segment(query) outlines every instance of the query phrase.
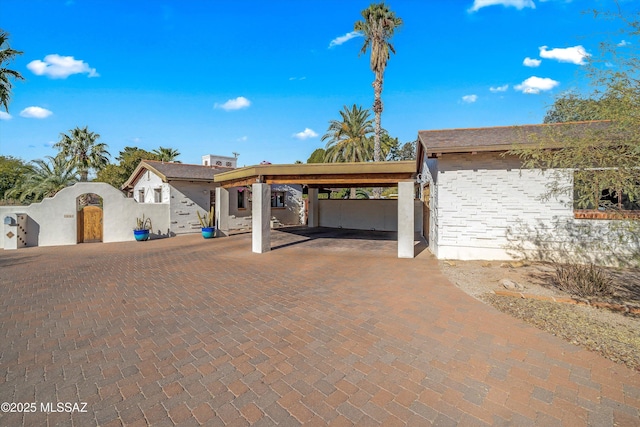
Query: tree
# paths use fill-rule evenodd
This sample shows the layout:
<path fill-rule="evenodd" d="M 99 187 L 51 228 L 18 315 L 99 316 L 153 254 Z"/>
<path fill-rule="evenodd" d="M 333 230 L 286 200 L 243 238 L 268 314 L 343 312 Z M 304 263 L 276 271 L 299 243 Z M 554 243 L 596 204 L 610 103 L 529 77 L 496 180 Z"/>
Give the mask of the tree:
<path fill-rule="evenodd" d="M 119 188 L 126 182 L 140 162 L 142 160 L 159 160 L 158 156 L 155 153 L 144 150 L 137 147 L 125 147 L 116 159 L 119 163 L 117 165 L 111 164 L 108 165 L 99 171 L 95 180 L 101 182 L 105 182 L 117 188 Z"/>
<path fill-rule="evenodd" d="M 170 148 L 166 148 L 161 146 L 159 148 L 152 151 L 157 157 L 159 161 L 169 162 L 182 163 L 179 161 L 175 160 L 180 154 L 178 150 Z"/>
<path fill-rule="evenodd" d="M 10 190 L 18 185 L 21 179 L 29 170 L 29 166 L 23 160 L 10 156 L 0 156 L 0 199 L 5 199 L 5 194 Z"/>
<path fill-rule="evenodd" d="M 71 130 L 69 135 L 61 132 L 60 141 L 52 146 L 59 149 L 61 154 L 64 156 L 77 168 L 80 175 L 80 181 L 84 182 L 88 180 L 88 172 L 92 169 L 98 172 L 108 164 L 109 164 L 107 146 L 105 143 L 96 143 L 100 136 L 99 134 L 89 131 L 87 126 L 81 129 L 77 127 Z"/>
<path fill-rule="evenodd" d="M 620 209 L 637 209 L 640 199 L 640 110 L 640 57 L 637 52 L 640 41 L 640 11 L 630 18 L 619 12 L 603 14 L 609 17 L 620 19 L 629 26 L 624 32 L 627 43 L 616 45 L 601 43 L 602 52 L 587 59 L 586 76 L 593 88 L 585 94 L 574 92 L 563 94 L 557 99 L 545 118 L 547 123 L 564 122 L 568 120 L 605 119 L 611 121 L 606 125 L 592 126 L 586 131 L 578 133 L 571 130 L 575 128 L 569 124 L 562 126 L 549 126 L 543 134 L 529 137 L 535 148 L 513 150 L 512 154 L 517 154 L 523 159 L 525 167 L 552 169 L 556 171 L 571 171 L 573 176 L 572 185 L 565 185 L 567 177 L 555 179 L 549 188 L 548 196 L 564 194 L 573 195 L 575 207 L 579 209 L 591 208 Z M 558 141 L 563 143 L 558 149 Z"/>
<path fill-rule="evenodd" d="M 74 163 L 70 161 L 61 155 L 53 157 L 47 156 L 48 161 L 40 159 L 32 161 L 26 173 L 23 178 L 16 187 L 7 192 L 7 197 L 16 198 L 22 202 L 28 200 L 34 202 L 39 201 L 46 197 L 52 197 L 59 191 L 71 185 L 75 184 L 78 180 L 78 174 Z"/>
<path fill-rule="evenodd" d="M 350 111 L 345 104 L 343 112 L 340 110 L 341 120 L 331 120 L 327 132 L 321 139 L 323 141 L 328 140 L 326 147 L 324 162 L 362 162 L 371 160 L 372 155 L 371 140 L 368 136 L 373 132 L 372 121 L 370 118 L 370 111 L 354 104 Z M 351 190 L 351 198 L 356 198 L 356 191 L 354 187 Z"/>
<path fill-rule="evenodd" d="M 370 117 L 370 111 L 354 104 L 350 110 L 345 104 L 344 110 L 339 112 L 341 116 L 341 120 L 331 120 L 327 132 L 321 138 L 322 141 L 328 140 L 326 147 L 324 162 L 359 162 L 371 160 L 372 154 L 369 135 L 374 131 Z"/>
<path fill-rule="evenodd" d="M 570 91 L 562 94 L 555 100 L 553 104 L 548 110 L 545 115 L 543 122 L 547 124 L 556 123 L 562 123 L 578 121 L 605 120 L 605 118 L 599 110 L 597 101 L 593 99 L 584 98 L 579 94 L 574 91 Z"/>
<path fill-rule="evenodd" d="M 8 41 L 10 35 L 5 31 L 0 28 L 0 105 L 2 105 L 7 113 L 11 96 L 12 84 L 10 79 L 21 80 L 25 80 L 20 73 L 14 70 L 7 68 L 8 64 L 12 62 L 17 55 L 22 55 L 23 51 L 18 51 L 10 48 Z"/>
<path fill-rule="evenodd" d="M 323 163 L 324 161 L 326 151 L 322 148 L 317 148 L 319 149 L 314 150 L 310 156 L 307 161 L 307 163 Z"/>
<path fill-rule="evenodd" d="M 396 31 L 403 23 L 402 19 L 398 17 L 383 3 L 372 4 L 361 12 L 363 19 L 354 23 L 354 30 L 362 33 L 364 37 L 364 43 L 359 54 L 365 54 L 370 48 L 370 67 L 375 76 L 373 84 L 374 92 L 374 100 L 373 109 L 375 116 L 374 161 L 379 161 L 383 160 L 381 153 L 380 139 L 382 134 L 381 119 L 381 114 L 383 110 L 383 104 L 381 98 L 383 87 L 384 72 L 392 51 L 395 55 L 395 50 L 390 41 Z M 374 191 L 374 198 L 379 198 L 380 188 Z"/>
<path fill-rule="evenodd" d="M 387 157 L 388 160 L 393 161 L 415 160 L 416 156 L 416 141 L 404 143 L 401 147 L 400 145 L 397 138 L 396 138 L 390 148 L 389 153 Z"/>

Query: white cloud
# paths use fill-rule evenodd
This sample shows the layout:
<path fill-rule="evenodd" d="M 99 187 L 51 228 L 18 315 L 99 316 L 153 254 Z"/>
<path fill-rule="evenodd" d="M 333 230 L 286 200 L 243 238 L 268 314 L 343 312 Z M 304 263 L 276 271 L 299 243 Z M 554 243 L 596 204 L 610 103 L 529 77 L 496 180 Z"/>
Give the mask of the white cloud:
<path fill-rule="evenodd" d="M 357 31 L 353 31 L 351 32 L 345 34 L 345 35 L 337 37 L 330 42 L 329 47 L 330 48 L 340 45 L 341 45 L 351 39 L 357 37 L 361 37 L 362 35 L 363 34 Z"/>
<path fill-rule="evenodd" d="M 514 7 L 520 10 L 526 8 L 530 8 L 535 9 L 535 3 L 531 0 L 474 0 L 473 6 L 467 10 L 470 12 L 475 12 L 482 8 L 490 6 L 501 5 L 507 7 Z"/>
<path fill-rule="evenodd" d="M 494 93 L 501 92 L 505 92 L 508 90 L 509 86 L 508 84 L 504 84 L 506 85 L 495 87 L 490 87 L 490 89 L 489 90 Z"/>
<path fill-rule="evenodd" d="M 302 76 L 304 77 L 291 77 L 290 76 L 289 81 L 300 80 L 298 81 L 306 80 L 306 76 Z"/>
<path fill-rule="evenodd" d="M 244 142 L 248 140 L 248 137 L 247 136 L 243 136 L 241 137 L 236 139 L 237 142 Z"/>
<path fill-rule="evenodd" d="M 241 96 L 234 99 L 231 99 L 222 104 L 215 103 L 214 108 L 220 108 L 226 111 L 237 110 L 245 108 L 248 108 L 251 104 L 250 100 Z"/>
<path fill-rule="evenodd" d="M 316 132 L 309 128 L 305 128 L 304 131 L 296 133 L 297 134 L 291 135 L 294 137 L 298 139 L 303 140 L 310 138 L 317 137 L 318 135 Z"/>
<path fill-rule="evenodd" d="M 534 59 L 527 57 L 523 60 L 523 65 L 525 66 L 534 68 L 539 66 L 541 64 L 541 60 L 537 59 Z"/>
<path fill-rule="evenodd" d="M 465 103 L 473 103 L 477 101 L 478 97 L 477 95 L 473 94 L 469 95 L 466 95 L 462 97 L 462 101 Z"/>
<path fill-rule="evenodd" d="M 542 46 L 539 48 L 540 52 L 540 57 L 548 59 L 553 59 L 561 62 L 565 62 L 580 65 L 584 65 L 585 63 L 584 59 L 590 55 L 586 51 L 582 45 L 566 48 L 556 48 L 549 50 L 547 46 Z"/>
<path fill-rule="evenodd" d="M 57 54 L 52 54 L 45 56 L 44 61 L 38 60 L 31 61 L 26 67 L 36 75 L 45 75 L 51 78 L 59 78 L 63 79 L 73 74 L 88 74 L 88 77 L 98 77 L 99 75 L 95 68 L 90 68 L 88 64 L 81 60 L 77 60 L 70 56 L 61 56 Z"/>
<path fill-rule="evenodd" d="M 514 87 L 515 90 L 520 91 L 526 94 L 538 94 L 542 91 L 547 91 L 552 89 L 560 84 L 558 81 L 553 80 L 549 78 L 541 78 L 534 76 L 532 76 L 521 83 L 521 84 Z"/>
<path fill-rule="evenodd" d="M 43 108 L 35 106 L 31 106 L 24 109 L 20 112 L 20 117 L 30 118 L 43 119 L 48 117 L 53 114 L 50 110 Z"/>
<path fill-rule="evenodd" d="M 627 40 L 622 40 L 621 42 L 617 44 L 618 47 L 622 47 L 630 45 L 632 43 L 625 41 Z"/>
<path fill-rule="evenodd" d="M 12 118 L 12 116 L 10 114 L 3 111 L 0 111 L 0 120 L 11 120 Z"/>

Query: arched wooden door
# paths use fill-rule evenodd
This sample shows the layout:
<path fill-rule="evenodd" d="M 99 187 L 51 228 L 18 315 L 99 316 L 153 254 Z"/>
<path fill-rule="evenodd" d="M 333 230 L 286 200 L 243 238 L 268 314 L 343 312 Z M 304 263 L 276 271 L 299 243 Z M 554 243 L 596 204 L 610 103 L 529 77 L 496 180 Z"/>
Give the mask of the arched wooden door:
<path fill-rule="evenodd" d="M 102 242 L 103 234 L 103 210 L 97 206 L 86 206 L 79 213 L 79 226 L 78 239 L 79 243 Z"/>

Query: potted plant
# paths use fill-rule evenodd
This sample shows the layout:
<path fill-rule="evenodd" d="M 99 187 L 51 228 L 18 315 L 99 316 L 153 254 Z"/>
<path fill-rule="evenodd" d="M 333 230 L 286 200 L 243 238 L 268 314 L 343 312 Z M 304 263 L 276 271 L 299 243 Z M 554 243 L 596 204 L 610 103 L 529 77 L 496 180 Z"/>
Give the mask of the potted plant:
<path fill-rule="evenodd" d="M 201 215 L 200 212 L 197 212 L 197 215 L 200 222 L 202 235 L 204 239 L 211 238 L 215 236 L 214 220 L 215 220 L 214 213 L 214 207 L 212 206 L 208 214 L 206 212 Z"/>
<path fill-rule="evenodd" d="M 137 241 L 145 241 L 149 239 L 149 234 L 152 227 L 151 218 L 145 218 L 144 213 L 142 218 L 136 218 L 136 226 L 134 229 L 134 236 Z"/>

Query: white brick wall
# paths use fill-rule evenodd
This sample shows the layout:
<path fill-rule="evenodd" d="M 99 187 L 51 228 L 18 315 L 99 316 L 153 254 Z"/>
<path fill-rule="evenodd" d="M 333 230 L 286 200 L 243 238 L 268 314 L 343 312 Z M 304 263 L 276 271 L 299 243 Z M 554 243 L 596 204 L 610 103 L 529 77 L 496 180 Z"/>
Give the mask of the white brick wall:
<path fill-rule="evenodd" d="M 620 258 L 638 257 L 638 243 L 620 227 L 622 221 L 574 220 L 572 198 L 568 195 L 544 200 L 543 195 L 547 193 L 547 184 L 558 175 L 540 170 L 520 169 L 520 160 L 512 156 L 503 156 L 499 153 L 480 153 L 476 154 L 444 154 L 436 160 L 432 159 L 425 160 L 423 171 L 430 171 L 430 205 L 431 211 L 429 241 L 430 250 L 440 259 L 481 259 L 494 260 L 519 258 L 524 256 L 547 259 L 560 255 L 564 257 L 579 256 L 609 264 L 620 263 Z M 565 175 L 567 188 L 571 188 L 572 179 L 570 172 Z"/>

